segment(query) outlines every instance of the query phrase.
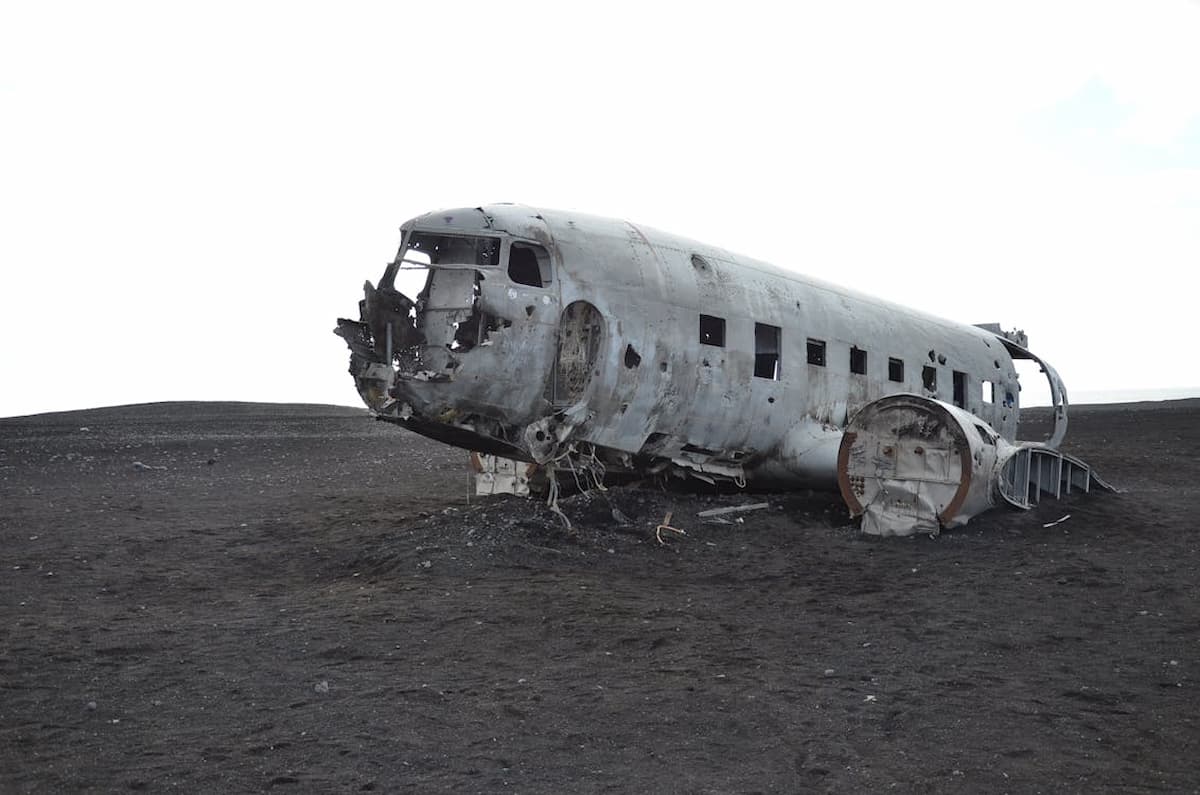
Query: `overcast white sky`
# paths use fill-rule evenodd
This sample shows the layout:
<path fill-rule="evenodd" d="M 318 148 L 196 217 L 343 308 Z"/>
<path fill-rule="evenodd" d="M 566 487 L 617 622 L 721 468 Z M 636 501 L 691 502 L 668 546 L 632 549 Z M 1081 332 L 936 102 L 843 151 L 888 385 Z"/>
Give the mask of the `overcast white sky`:
<path fill-rule="evenodd" d="M 156 400 L 219 399 L 357 404 L 343 342 L 331 333 L 336 316 L 354 316 L 363 280 L 376 280 L 397 246 L 400 222 L 430 209 L 505 201 L 626 217 L 965 322 L 998 322 L 1027 330 L 1033 349 L 1057 367 L 1072 392 L 1200 386 L 1194 273 L 1200 263 L 1200 4 L 1183 0 L 1107 2 L 651 3 L 524 3 L 117 2 L 0 4 L 0 416 Z"/>

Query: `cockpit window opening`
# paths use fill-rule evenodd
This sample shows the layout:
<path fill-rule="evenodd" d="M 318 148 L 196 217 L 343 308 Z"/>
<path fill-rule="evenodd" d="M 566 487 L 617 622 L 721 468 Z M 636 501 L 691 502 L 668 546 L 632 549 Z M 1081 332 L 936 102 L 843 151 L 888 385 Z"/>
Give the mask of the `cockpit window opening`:
<path fill-rule="evenodd" d="M 699 319 L 699 339 L 702 344 L 720 347 L 725 347 L 725 319 L 718 317 L 700 314 Z"/>
<path fill-rule="evenodd" d="M 982 400 L 985 405 L 992 405 L 995 401 L 995 383 L 988 380 L 984 380 L 981 382 Z"/>
<path fill-rule="evenodd" d="M 780 327 L 767 324 L 755 323 L 754 331 L 755 335 L 755 363 L 754 376 L 774 380 L 780 380 L 780 349 L 781 331 Z"/>
<path fill-rule="evenodd" d="M 418 300 L 426 290 L 430 273 L 429 266 L 431 259 L 429 254 L 424 251 L 411 249 L 403 253 L 403 258 L 398 258 L 392 281 L 392 288 L 414 302 Z"/>
<path fill-rule="evenodd" d="M 551 271 L 549 254 L 542 246 L 534 244 L 514 241 L 510 246 L 508 264 L 508 276 L 514 283 L 537 287 L 547 287 L 551 280 Z"/>
<path fill-rule="evenodd" d="M 404 262 L 412 259 L 411 254 L 418 251 L 426 254 L 429 258 L 429 265 L 472 265 L 483 268 L 496 267 L 500 261 L 500 238 L 458 235 L 445 235 L 415 231 L 410 233 L 406 241 L 406 248 L 399 259 Z"/>
<path fill-rule="evenodd" d="M 895 382 L 904 382 L 904 363 L 902 359 L 889 357 L 888 364 L 888 376 L 890 381 Z"/>
<path fill-rule="evenodd" d="M 432 257 L 429 252 L 418 249 L 404 249 L 401 256 L 398 260 L 402 268 L 403 266 L 428 267 L 432 262 Z"/>
<path fill-rule="evenodd" d="M 387 285 L 387 279 L 382 280 L 381 287 L 388 285 L 415 303 L 422 297 L 429 285 L 430 269 L 439 266 L 447 266 L 488 268 L 499 266 L 502 241 L 497 237 L 450 235 L 410 230 L 405 237 L 395 261 L 389 268 L 391 283 Z"/>

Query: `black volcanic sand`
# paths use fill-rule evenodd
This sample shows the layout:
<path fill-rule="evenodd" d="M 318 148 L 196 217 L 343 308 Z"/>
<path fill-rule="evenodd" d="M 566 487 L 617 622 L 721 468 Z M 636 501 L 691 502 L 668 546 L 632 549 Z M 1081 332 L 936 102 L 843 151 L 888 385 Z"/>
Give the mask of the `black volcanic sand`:
<path fill-rule="evenodd" d="M 529 791 L 718 792 L 745 791 L 1180 792 L 1200 787 L 1197 675 L 1200 629 L 1196 483 L 1200 480 L 1200 401 L 1075 408 L 1067 446 L 1124 491 L 1052 501 L 1029 513 L 997 510 L 936 538 L 872 539 L 859 535 L 837 497 L 812 493 L 699 495 L 628 486 L 563 500 L 570 531 L 543 504 L 512 498 L 467 501 L 466 455 L 343 408 L 231 404 L 160 404 L 0 420 L 0 791 Z M 770 507 L 719 523 L 699 520 L 697 511 L 764 500 Z M 668 511 L 685 534 L 655 541 L 654 529 Z"/>

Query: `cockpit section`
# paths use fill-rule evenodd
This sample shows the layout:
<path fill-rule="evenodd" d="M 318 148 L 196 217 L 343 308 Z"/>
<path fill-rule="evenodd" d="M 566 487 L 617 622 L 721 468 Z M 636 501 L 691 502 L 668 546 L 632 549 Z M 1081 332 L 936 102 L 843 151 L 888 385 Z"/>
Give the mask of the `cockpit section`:
<path fill-rule="evenodd" d="M 406 228 L 400 248 L 376 286 L 366 282 L 357 320 L 339 319 L 336 331 L 351 347 L 351 369 L 364 402 L 382 417 L 458 426 L 466 433 L 509 438 L 519 432 L 517 427 L 538 418 L 550 405 L 544 398 L 545 374 L 550 372 L 556 350 L 560 302 L 551 255 L 543 243 L 515 238 L 505 233 L 477 234 L 428 230 L 415 226 Z"/>
<path fill-rule="evenodd" d="M 410 300 L 409 316 L 420 335 L 409 339 L 410 343 L 394 350 L 398 376 L 449 381 L 460 364 L 459 355 L 473 349 L 487 340 L 490 333 L 505 326 L 505 321 L 480 309 L 481 282 L 501 267 L 502 242 L 501 238 L 436 234 L 413 231 L 407 235 L 394 262 L 386 270 L 378 289 L 381 293 L 402 295 Z"/>

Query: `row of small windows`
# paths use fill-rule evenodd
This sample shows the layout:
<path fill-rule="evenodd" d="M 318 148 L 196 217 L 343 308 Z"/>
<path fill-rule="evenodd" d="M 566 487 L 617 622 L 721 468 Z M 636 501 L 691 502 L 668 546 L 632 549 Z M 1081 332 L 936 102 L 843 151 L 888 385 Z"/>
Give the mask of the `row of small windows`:
<path fill-rule="evenodd" d="M 819 366 L 826 366 L 826 345 L 825 341 L 808 338 L 807 343 L 807 363 Z M 852 374 L 865 375 L 867 371 L 868 352 L 856 346 L 851 346 L 849 354 L 849 369 Z M 889 357 L 888 362 L 888 374 L 889 380 L 897 382 L 904 382 L 904 363 L 901 359 Z"/>
<path fill-rule="evenodd" d="M 778 380 L 780 375 L 781 327 L 755 322 L 755 377 Z M 699 339 L 702 344 L 718 347 L 725 347 L 725 320 L 719 317 L 700 314 Z M 807 360 L 809 364 L 826 367 L 826 341 L 807 338 Z M 867 351 L 852 345 L 850 352 L 850 373 L 863 375 L 867 374 Z M 901 359 L 889 358 L 889 379 L 898 382 L 904 381 L 904 363 Z M 927 372 L 933 368 L 925 368 Z"/>
<path fill-rule="evenodd" d="M 781 327 L 755 322 L 755 377 L 780 380 Z M 725 319 L 718 317 L 701 314 L 699 331 L 701 344 L 725 348 Z M 826 341 L 808 338 L 806 342 L 807 363 L 816 366 L 826 367 Z M 849 353 L 849 369 L 852 374 L 865 375 L 867 371 L 868 352 L 853 345 Z M 963 407 L 966 403 L 967 374 L 960 371 L 953 371 L 953 404 Z M 905 378 L 905 362 L 899 358 L 888 357 L 888 380 L 902 384 Z M 927 365 L 922 368 L 922 385 L 928 392 L 937 393 L 937 368 Z M 992 403 L 994 386 L 991 382 L 983 381 L 983 403 Z"/>

